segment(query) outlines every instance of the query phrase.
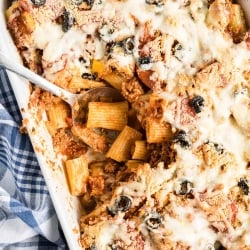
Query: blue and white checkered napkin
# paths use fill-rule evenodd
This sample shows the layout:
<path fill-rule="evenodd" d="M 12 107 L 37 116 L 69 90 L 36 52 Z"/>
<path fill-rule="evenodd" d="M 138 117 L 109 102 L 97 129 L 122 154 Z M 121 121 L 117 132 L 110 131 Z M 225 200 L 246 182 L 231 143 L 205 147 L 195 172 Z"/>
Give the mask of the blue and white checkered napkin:
<path fill-rule="evenodd" d="M 0 249 L 53 249 L 67 249 L 65 241 L 46 186 L 31 145 L 28 136 L 19 132 L 19 128 L 21 123 L 21 116 L 6 73 L 1 67 L 0 69 Z"/>

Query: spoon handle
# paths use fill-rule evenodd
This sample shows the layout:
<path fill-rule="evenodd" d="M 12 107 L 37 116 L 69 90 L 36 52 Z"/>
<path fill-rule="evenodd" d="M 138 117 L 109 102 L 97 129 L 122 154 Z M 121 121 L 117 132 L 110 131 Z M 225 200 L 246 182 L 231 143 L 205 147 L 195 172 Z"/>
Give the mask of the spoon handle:
<path fill-rule="evenodd" d="M 46 90 L 59 97 L 71 105 L 75 95 L 67 91 L 48 81 L 42 77 L 20 64 L 12 60 L 4 54 L 5 53 L 0 52 L 0 65 L 4 66 L 7 69 L 29 80 L 33 83 L 45 90 Z"/>

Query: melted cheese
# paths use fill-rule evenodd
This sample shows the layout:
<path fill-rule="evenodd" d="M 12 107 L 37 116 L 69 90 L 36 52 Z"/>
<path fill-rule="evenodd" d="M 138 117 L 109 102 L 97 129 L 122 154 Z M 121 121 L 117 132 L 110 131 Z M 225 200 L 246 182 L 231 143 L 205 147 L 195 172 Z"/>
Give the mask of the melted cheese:
<path fill-rule="evenodd" d="M 117 232 L 119 229 L 119 225 L 115 224 L 108 223 L 104 223 L 102 227 L 101 226 L 99 233 L 98 231 L 98 235 L 96 243 L 97 248 L 101 250 L 106 250 L 108 246 L 112 244 L 114 236 Z"/>
<path fill-rule="evenodd" d="M 209 224 L 205 216 L 201 213 L 195 209 L 184 207 L 183 208 L 176 206 L 174 210 L 177 215 L 176 219 L 169 217 L 166 218 L 166 228 L 172 232 L 171 239 L 175 241 L 180 241 L 185 243 L 193 249 L 205 249 L 207 245 L 211 242 L 216 242 L 217 237 L 213 230 L 209 228 Z M 192 216 L 192 220 L 191 222 L 186 218 Z M 207 235 L 204 239 L 203 235 Z"/>

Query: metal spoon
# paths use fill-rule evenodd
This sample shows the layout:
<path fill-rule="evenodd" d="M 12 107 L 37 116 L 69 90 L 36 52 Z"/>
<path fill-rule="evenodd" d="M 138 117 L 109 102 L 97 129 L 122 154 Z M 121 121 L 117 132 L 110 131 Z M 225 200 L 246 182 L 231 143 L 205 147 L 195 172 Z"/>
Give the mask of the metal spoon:
<path fill-rule="evenodd" d="M 7 69 L 27 79 L 43 89 L 48 91 L 62 99 L 70 105 L 72 110 L 72 115 L 73 121 L 79 121 L 81 118 L 81 109 L 83 105 L 90 101 L 98 101 L 102 97 L 109 97 L 114 102 L 120 101 L 124 100 L 124 99 L 119 91 L 113 88 L 109 87 L 99 87 L 91 89 L 80 94 L 74 94 L 52 83 L 25 67 L 19 63 L 17 63 L 13 60 L 8 57 L 0 51 L 0 65 L 4 66 Z"/>

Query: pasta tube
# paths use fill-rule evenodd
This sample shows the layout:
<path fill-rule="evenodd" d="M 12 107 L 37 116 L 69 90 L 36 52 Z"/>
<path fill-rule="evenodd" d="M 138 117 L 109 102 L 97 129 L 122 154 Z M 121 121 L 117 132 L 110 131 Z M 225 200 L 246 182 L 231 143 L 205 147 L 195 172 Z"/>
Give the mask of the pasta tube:
<path fill-rule="evenodd" d="M 137 142 L 136 140 L 133 148 L 132 151 L 132 159 L 135 160 L 142 160 L 146 161 L 148 157 L 147 142 L 144 140 L 138 140 Z"/>
<path fill-rule="evenodd" d="M 131 151 L 131 147 L 136 140 L 141 140 L 142 136 L 142 134 L 136 130 L 128 126 L 125 126 L 124 128 L 118 136 L 107 153 L 106 156 L 107 157 L 115 160 L 119 162 L 125 161 L 129 159 L 130 157 Z"/>
<path fill-rule="evenodd" d="M 105 86 L 104 82 L 92 80 L 86 79 L 84 79 L 80 76 L 73 76 L 67 86 L 67 88 L 73 91 L 77 91 L 81 89 L 86 89 L 100 87 Z"/>
<path fill-rule="evenodd" d="M 168 123 L 163 123 L 157 120 L 153 119 L 149 117 L 149 118 L 146 119 L 146 134 L 147 142 L 150 143 L 160 143 L 165 141 L 171 139 L 173 134 L 172 135 L 171 125 Z"/>
<path fill-rule="evenodd" d="M 143 164 L 144 162 L 140 160 L 128 160 L 126 163 L 127 168 L 132 171 L 136 171 L 139 165 Z"/>
<path fill-rule="evenodd" d="M 245 19 L 241 6 L 238 4 L 232 4 L 231 7 L 230 15 L 230 19 L 228 27 L 229 31 L 231 34 L 235 42 L 240 42 L 244 35 L 246 31 L 246 23 Z"/>
<path fill-rule="evenodd" d="M 91 128 L 87 128 L 83 126 L 78 125 L 74 125 L 71 129 L 72 133 L 85 143 L 95 151 L 100 152 L 107 152 L 109 142 L 107 137 L 103 135 L 101 135 L 92 129 Z"/>
<path fill-rule="evenodd" d="M 87 190 L 87 182 L 89 175 L 88 163 L 87 159 L 83 156 L 81 156 L 81 157 L 69 160 L 66 161 L 66 172 L 67 174 L 70 191 L 72 195 L 80 195 L 84 194 Z"/>
<path fill-rule="evenodd" d="M 113 72 L 107 67 L 103 61 L 95 60 L 93 60 L 92 65 L 92 71 L 93 73 L 97 73 L 100 78 L 106 81 L 112 86 L 117 89 L 121 90 L 121 86 L 122 84 L 125 80 L 126 79 L 117 72 Z"/>
<path fill-rule="evenodd" d="M 126 102 L 109 103 L 107 102 L 89 102 L 89 106 L 88 107 L 89 109 L 87 121 L 87 128 L 102 128 L 121 131 L 119 130 L 121 130 L 125 127 L 127 123 L 128 103 Z"/>
<path fill-rule="evenodd" d="M 91 174 L 91 176 L 96 176 L 103 175 L 103 170 L 105 166 L 105 162 L 103 161 L 96 161 L 98 162 L 94 162 L 90 164 L 89 163 L 89 167 Z"/>
<path fill-rule="evenodd" d="M 67 104 L 63 102 L 58 102 L 60 103 L 53 104 L 51 108 L 47 109 L 46 112 L 50 126 L 56 129 L 60 128 L 64 128 L 68 127 L 68 125 L 67 120 L 70 115 L 70 110 Z"/>

